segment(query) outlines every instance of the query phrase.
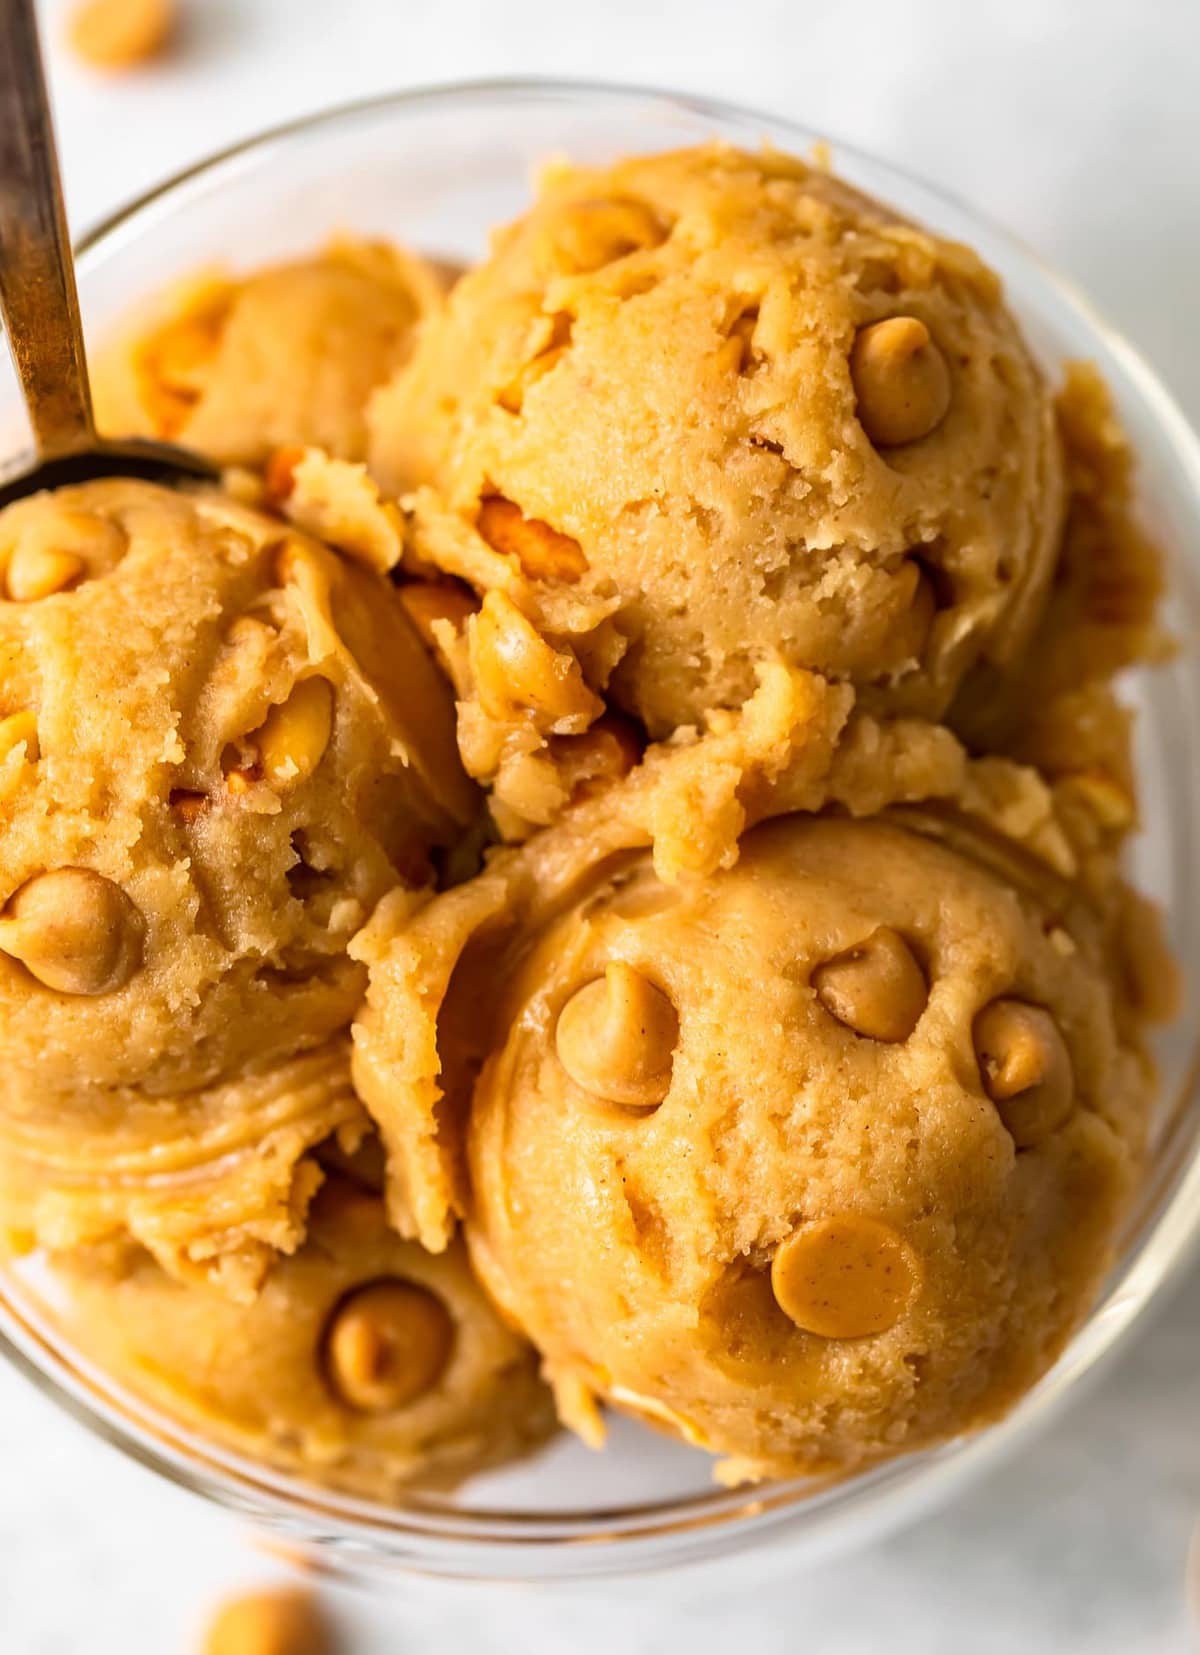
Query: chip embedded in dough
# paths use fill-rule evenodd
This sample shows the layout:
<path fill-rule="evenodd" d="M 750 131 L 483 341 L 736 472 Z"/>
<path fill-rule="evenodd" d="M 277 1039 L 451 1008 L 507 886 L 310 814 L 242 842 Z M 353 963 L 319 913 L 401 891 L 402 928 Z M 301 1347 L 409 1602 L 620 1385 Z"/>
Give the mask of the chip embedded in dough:
<path fill-rule="evenodd" d="M 255 1300 L 240 1305 L 207 1285 L 175 1282 L 143 1253 L 74 1255 L 53 1261 L 67 1293 L 69 1326 L 113 1376 L 183 1423 L 252 1458 L 358 1496 L 389 1501 L 414 1482 L 447 1486 L 474 1472 L 533 1450 L 554 1431 L 553 1409 L 530 1346 L 502 1323 L 473 1277 L 462 1244 L 436 1258 L 388 1230 L 378 1197 L 339 1177 L 329 1179 L 314 1201 L 308 1240 L 297 1254 L 275 1262 Z"/>

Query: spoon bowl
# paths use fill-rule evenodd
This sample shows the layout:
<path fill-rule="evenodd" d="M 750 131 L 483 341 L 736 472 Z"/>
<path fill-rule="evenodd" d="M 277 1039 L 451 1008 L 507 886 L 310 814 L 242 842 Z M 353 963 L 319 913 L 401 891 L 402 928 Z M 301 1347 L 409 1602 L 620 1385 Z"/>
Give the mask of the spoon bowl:
<path fill-rule="evenodd" d="M 52 120 L 32 0 L 8 0 L 0 9 L 0 302 L 12 360 L 22 388 L 33 438 L 33 450 L 0 470 L 0 507 L 45 489 L 118 475 L 162 483 L 215 480 L 216 468 L 199 454 L 173 445 L 139 439 L 101 439 L 95 429 L 73 261 L 66 221 Z"/>
<path fill-rule="evenodd" d="M 184 482 L 214 482 L 218 475 L 213 465 L 195 452 L 169 444 L 143 439 L 110 440 L 96 437 L 88 448 L 43 459 L 28 453 L 0 469 L 0 510 L 17 500 L 39 492 L 108 477 L 123 477 L 171 486 Z"/>

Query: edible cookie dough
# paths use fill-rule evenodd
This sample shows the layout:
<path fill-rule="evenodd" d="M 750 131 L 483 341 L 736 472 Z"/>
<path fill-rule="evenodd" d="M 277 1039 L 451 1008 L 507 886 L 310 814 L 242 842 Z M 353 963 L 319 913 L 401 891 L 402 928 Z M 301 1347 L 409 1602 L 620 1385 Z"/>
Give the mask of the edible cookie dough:
<path fill-rule="evenodd" d="M 417 321 L 441 302 L 442 278 L 426 263 L 382 242 L 341 239 L 320 255 L 236 277 L 217 272 L 189 279 L 139 307 L 137 319 L 98 354 L 93 375 L 97 422 L 103 432 L 168 438 L 202 450 L 221 464 L 261 466 L 276 447 L 292 444 L 320 446 L 340 458 L 359 460 L 365 449 L 365 407 L 369 394 L 398 368 L 408 354 Z"/>
<path fill-rule="evenodd" d="M 391 584 L 279 522 L 209 494 L 186 495 L 138 483 L 106 480 L 31 498 L 0 513 L 0 810 L 0 1045 L 5 1061 L 0 1157 L 17 1156 L 28 1199 L 62 1207 L 77 1188 L 80 1213 L 135 1209 L 161 1158 L 205 1188 L 204 1161 L 253 1148 L 260 1109 L 287 1133 L 259 1146 L 265 1158 L 298 1151 L 356 1113 L 344 1085 L 334 1112 L 285 1066 L 344 1030 L 361 1000 L 365 972 L 346 955 L 347 944 L 386 890 L 432 880 L 431 853 L 459 837 L 473 814 L 473 795 L 456 761 L 450 700 Z M 239 1228 L 245 1215 L 214 1200 L 213 1226 Z M 84 1241 L 61 1210 L 53 1227 Z"/>
<path fill-rule="evenodd" d="M 255 1459 L 365 1498 L 388 1501 L 413 1480 L 445 1484 L 534 1448 L 554 1430 L 553 1408 L 531 1347 L 499 1319 L 473 1278 L 462 1245 L 436 1258 L 388 1230 L 378 1197 L 338 1177 L 326 1183 L 314 1201 L 308 1238 L 299 1253 L 275 1263 L 255 1301 L 242 1306 L 209 1287 L 175 1282 L 144 1252 L 118 1258 L 79 1253 L 55 1262 L 68 1296 L 68 1319 L 81 1344 L 108 1372 L 185 1425 Z"/>
<path fill-rule="evenodd" d="M 964 819 L 945 843 L 895 823 L 795 816 L 752 830 L 736 866 L 703 882 L 663 886 L 644 855 L 606 861 L 564 901 L 551 897 L 539 932 L 511 937 L 504 952 L 463 950 L 438 1020 L 447 1083 L 469 1089 L 467 1240 L 485 1285 L 542 1350 L 565 1418 L 595 1437 L 594 1397 L 615 1403 L 728 1458 L 731 1476 L 842 1468 L 958 1433 L 999 1413 L 1047 1367 L 1086 1308 L 1106 1264 L 1142 1146 L 1151 1087 L 1143 1057 L 1116 1037 L 1113 987 L 1087 910 L 1043 866 L 1011 849 L 999 861 Z"/>
<path fill-rule="evenodd" d="M 738 707 L 754 689 L 756 665 L 772 657 L 852 681 L 872 705 L 939 716 L 974 663 L 1010 660 L 1035 625 L 1054 564 L 1062 513 L 1061 467 L 1050 396 L 1005 305 L 998 280 L 971 251 L 919 229 L 820 170 L 784 156 L 714 146 L 626 161 L 606 170 L 552 168 L 532 211 L 495 236 L 491 252 L 423 328 L 411 360 L 371 404 L 369 459 L 379 480 L 396 489 L 431 484 L 477 546 L 450 568 L 501 599 L 519 574 L 525 618 L 578 657 L 586 684 L 661 736 L 717 706 Z M 562 714 L 586 722 L 600 710 L 563 682 Z M 447 567 L 446 532 L 429 530 L 416 550 Z"/>
<path fill-rule="evenodd" d="M 539 1443 L 558 1417 L 598 1444 L 610 1404 L 720 1456 L 725 1479 L 846 1471 L 971 1430 L 1006 1410 L 1046 1369 L 1090 1308 L 1143 1162 L 1154 1083 L 1144 1032 L 1170 1010 L 1173 975 L 1153 910 L 1120 871 L 1139 805 L 1120 671 L 1160 654 L 1158 555 L 1137 524 L 1130 452 L 1097 375 L 1076 364 L 1052 397 L 988 268 L 813 165 L 716 145 L 590 169 L 559 163 L 478 268 L 458 277 L 381 244 L 342 240 L 313 257 L 175 288 L 100 355 L 101 426 L 193 443 L 225 466 L 225 495 L 110 480 L 20 502 L 0 517 L 0 1248 L 47 1254 L 80 1343 L 119 1379 L 192 1430 L 283 1470 L 371 1499 L 400 1502 L 409 1483 L 445 1484 Z"/>

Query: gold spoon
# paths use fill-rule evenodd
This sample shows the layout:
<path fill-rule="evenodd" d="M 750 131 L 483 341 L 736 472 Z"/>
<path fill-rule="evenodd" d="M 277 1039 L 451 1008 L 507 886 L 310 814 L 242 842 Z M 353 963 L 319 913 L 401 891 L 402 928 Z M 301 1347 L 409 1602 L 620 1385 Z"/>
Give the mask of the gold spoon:
<path fill-rule="evenodd" d="M 214 479 L 215 469 L 199 455 L 171 444 L 135 439 L 116 441 L 99 437 L 95 429 L 71 248 L 68 237 L 52 121 L 34 14 L 34 0 L 0 0 L 0 303 L 13 362 L 28 411 L 35 449 L 0 467 L 0 506 L 40 490 L 115 474 L 166 483 L 187 479 Z"/>

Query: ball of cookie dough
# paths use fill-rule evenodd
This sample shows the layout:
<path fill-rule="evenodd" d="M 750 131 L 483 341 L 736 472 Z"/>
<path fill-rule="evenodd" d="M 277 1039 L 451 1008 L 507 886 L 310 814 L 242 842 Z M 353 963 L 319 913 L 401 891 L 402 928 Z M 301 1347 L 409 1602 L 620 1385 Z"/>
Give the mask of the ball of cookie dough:
<path fill-rule="evenodd" d="M 1050 399 L 993 275 L 969 250 L 919 229 L 820 170 L 784 156 L 714 146 L 629 160 L 605 170 L 561 168 L 549 173 L 535 208 L 495 238 L 489 258 L 461 279 L 445 307 L 423 330 L 410 362 L 371 405 L 370 463 L 389 487 L 431 484 L 538 592 L 607 601 L 627 647 L 608 684 L 612 699 L 660 736 L 718 706 L 740 706 L 755 687 L 755 664 L 772 655 L 855 683 L 876 704 L 939 716 L 973 662 L 1010 658 L 1030 634 L 1050 575 L 1061 518 L 1060 464 Z"/>
<path fill-rule="evenodd" d="M 254 1301 L 240 1305 L 206 1287 L 174 1282 L 145 1253 L 65 1255 L 54 1263 L 67 1292 L 69 1324 L 82 1346 L 115 1378 L 194 1431 L 275 1467 L 365 1498 L 388 1500 L 413 1481 L 445 1484 L 533 1449 L 553 1431 L 553 1409 L 530 1345 L 501 1321 L 473 1277 L 462 1245 L 436 1258 L 387 1229 L 379 1197 L 342 1179 L 330 1179 L 314 1201 L 308 1241 L 295 1256 L 277 1261 Z"/>
<path fill-rule="evenodd" d="M 581 899 L 515 952 L 470 1113 L 468 1241 L 484 1282 L 543 1352 L 565 1415 L 586 1431 L 598 1428 L 591 1399 L 608 1400 L 729 1458 L 731 1476 L 844 1468 L 954 1435 L 1002 1412 L 1048 1366 L 1085 1310 L 1105 1268 L 1136 1162 L 1150 1094 L 1144 1063 L 1115 1036 L 1112 993 L 1082 916 L 1078 934 L 1065 928 L 1066 896 L 1053 882 L 1013 883 L 990 861 L 889 822 L 790 817 L 750 832 L 736 867 L 697 885 L 662 886 L 643 857 L 607 868 Z"/>
<path fill-rule="evenodd" d="M 98 425 L 106 432 L 177 439 L 225 464 L 258 466 L 281 445 L 314 445 L 344 459 L 358 460 L 366 450 L 365 409 L 370 393 L 400 367 L 409 352 L 417 320 L 440 303 L 443 281 L 425 262 L 385 243 L 343 240 L 311 258 L 264 268 L 245 276 L 202 275 L 180 284 L 142 308 L 142 316 L 98 353 L 93 378 Z"/>
<path fill-rule="evenodd" d="M 90 1130 L 93 1108 L 108 1110 L 105 1089 L 131 1088 L 151 1099 L 213 1085 L 317 1047 L 347 1025 L 363 992 L 363 969 L 346 958 L 346 945 L 385 890 L 431 879 L 430 853 L 457 838 L 474 802 L 457 760 L 450 698 L 390 583 L 275 520 L 221 499 L 113 479 L 30 498 L 0 513 L 0 789 L 5 825 L 0 841 L 0 1045 L 6 1077 L 0 1120 L 15 1121 L 57 1105 L 64 1139 Z"/>

